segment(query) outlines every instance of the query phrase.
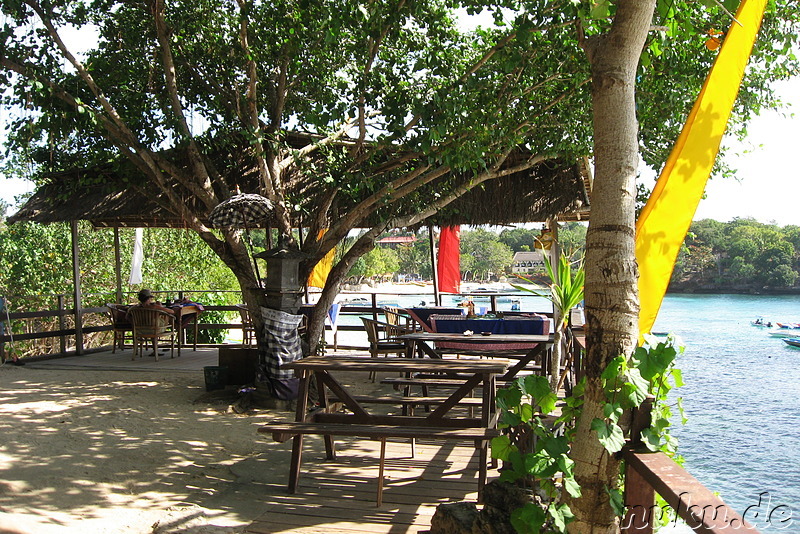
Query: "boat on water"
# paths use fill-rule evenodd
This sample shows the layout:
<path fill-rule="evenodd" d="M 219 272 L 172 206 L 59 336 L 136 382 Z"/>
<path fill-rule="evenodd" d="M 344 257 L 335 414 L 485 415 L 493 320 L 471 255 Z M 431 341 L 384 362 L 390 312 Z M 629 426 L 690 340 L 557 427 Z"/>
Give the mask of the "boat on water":
<path fill-rule="evenodd" d="M 769 331 L 768 335 L 772 337 L 783 338 L 797 338 L 800 334 L 800 330 L 794 329 L 782 328 L 778 328 Z"/>
<path fill-rule="evenodd" d="M 770 321 L 765 320 L 764 318 L 759 316 L 754 320 L 749 323 L 753 326 L 760 327 L 773 327 L 773 323 Z"/>
<path fill-rule="evenodd" d="M 788 345 L 794 347 L 800 348 L 800 338 L 796 337 L 792 337 L 788 338 L 783 338 L 782 340 Z"/>
<path fill-rule="evenodd" d="M 499 288 L 495 289 L 484 287 L 479 287 L 464 294 L 473 300 L 490 300 L 494 298 L 496 302 L 511 302 L 513 295 L 518 293 L 517 289 L 509 288 Z"/>

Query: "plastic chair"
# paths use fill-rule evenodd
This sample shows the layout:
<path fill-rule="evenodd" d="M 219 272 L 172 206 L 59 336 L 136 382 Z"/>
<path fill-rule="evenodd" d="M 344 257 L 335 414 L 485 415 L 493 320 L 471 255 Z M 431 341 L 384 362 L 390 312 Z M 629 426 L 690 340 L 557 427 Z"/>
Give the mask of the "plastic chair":
<path fill-rule="evenodd" d="M 159 341 L 169 341 L 171 358 L 174 358 L 174 352 L 176 331 L 175 326 L 175 316 L 161 309 L 143 306 L 132 306 L 127 312 L 133 324 L 134 352 L 132 359 L 139 353 L 140 358 L 143 357 L 143 351 L 148 341 L 152 342 L 156 362 L 158 360 L 158 347 Z"/>
<path fill-rule="evenodd" d="M 133 345 L 133 325 L 127 314 L 129 306 L 109 303 L 105 303 L 112 325 L 113 338 L 112 345 L 112 354 L 115 353 L 117 347 L 124 351 L 126 339 L 129 339 Z"/>

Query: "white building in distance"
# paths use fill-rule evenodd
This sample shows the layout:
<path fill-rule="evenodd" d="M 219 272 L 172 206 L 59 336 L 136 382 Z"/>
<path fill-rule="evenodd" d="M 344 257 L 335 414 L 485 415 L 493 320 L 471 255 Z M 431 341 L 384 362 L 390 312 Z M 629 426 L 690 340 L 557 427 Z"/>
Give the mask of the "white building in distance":
<path fill-rule="evenodd" d="M 517 252 L 514 254 L 512 268 L 512 273 L 526 274 L 529 273 L 539 273 L 544 272 L 545 266 L 542 250 L 538 249 L 530 252 Z"/>

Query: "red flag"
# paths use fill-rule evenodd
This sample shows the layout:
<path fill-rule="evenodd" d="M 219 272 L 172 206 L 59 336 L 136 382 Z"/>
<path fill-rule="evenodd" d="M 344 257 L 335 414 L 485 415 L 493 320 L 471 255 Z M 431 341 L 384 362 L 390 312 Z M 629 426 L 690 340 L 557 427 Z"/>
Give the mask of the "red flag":
<path fill-rule="evenodd" d="M 441 292 L 452 293 L 460 293 L 460 226 L 442 227 L 439 240 L 438 267 L 439 288 Z"/>

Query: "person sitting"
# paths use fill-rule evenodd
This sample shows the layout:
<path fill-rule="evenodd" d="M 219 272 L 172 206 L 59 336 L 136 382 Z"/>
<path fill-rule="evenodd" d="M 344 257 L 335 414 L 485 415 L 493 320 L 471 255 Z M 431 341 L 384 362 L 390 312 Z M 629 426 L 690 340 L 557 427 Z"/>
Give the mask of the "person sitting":
<path fill-rule="evenodd" d="M 176 310 L 162 305 L 160 302 L 156 301 L 152 293 L 149 289 L 143 289 L 138 292 L 137 297 L 139 303 L 130 307 L 127 314 L 130 318 L 130 311 L 135 308 L 140 307 L 157 309 L 174 317 L 176 314 Z M 166 317 L 162 317 L 158 320 L 162 326 L 173 326 L 174 323 L 174 319 L 167 319 Z M 168 348 L 163 348 L 162 351 L 171 350 Z M 149 355 L 151 356 L 155 356 L 155 352 Z"/>
<path fill-rule="evenodd" d="M 148 307 L 159 309 L 172 315 L 175 315 L 175 309 L 164 306 L 159 302 L 154 299 L 154 297 L 149 289 L 143 289 L 138 292 L 137 297 L 139 301 L 139 306 Z"/>

